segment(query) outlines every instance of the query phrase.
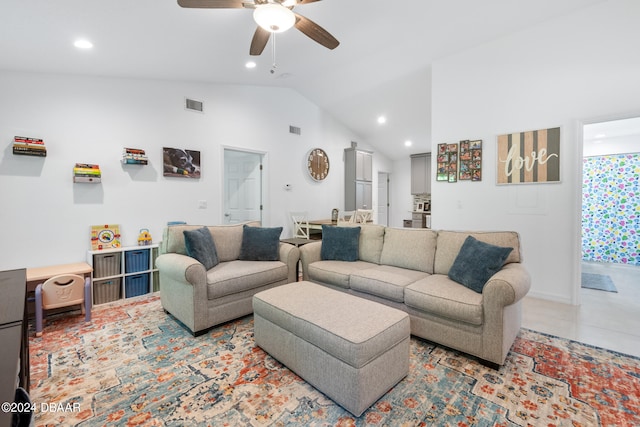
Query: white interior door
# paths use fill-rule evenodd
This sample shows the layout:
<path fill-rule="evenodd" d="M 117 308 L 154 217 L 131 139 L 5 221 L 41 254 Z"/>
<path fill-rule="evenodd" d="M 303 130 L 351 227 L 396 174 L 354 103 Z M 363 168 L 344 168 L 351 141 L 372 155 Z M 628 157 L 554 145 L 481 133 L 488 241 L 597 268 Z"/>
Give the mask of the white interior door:
<path fill-rule="evenodd" d="M 389 173 L 379 172 L 378 175 L 378 203 L 376 211 L 377 213 L 377 224 L 389 226 Z"/>
<path fill-rule="evenodd" d="M 262 154 L 225 149 L 224 154 L 224 224 L 230 224 L 248 221 L 262 221 Z"/>

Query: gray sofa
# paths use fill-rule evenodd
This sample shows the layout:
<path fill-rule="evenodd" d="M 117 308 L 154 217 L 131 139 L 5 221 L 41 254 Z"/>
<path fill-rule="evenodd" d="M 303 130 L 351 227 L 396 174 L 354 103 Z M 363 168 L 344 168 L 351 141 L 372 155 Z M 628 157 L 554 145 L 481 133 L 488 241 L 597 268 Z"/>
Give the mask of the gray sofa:
<path fill-rule="evenodd" d="M 181 322 L 196 336 L 221 323 L 252 313 L 252 298 L 255 293 L 277 286 L 296 281 L 296 268 L 299 258 L 299 249 L 292 245 L 280 243 L 278 249 L 279 261 L 258 261 L 240 260 L 244 224 L 208 226 L 216 248 L 219 263 L 207 271 L 202 263 L 187 255 L 185 243 L 184 231 L 203 228 L 195 225 L 176 225 L 165 228 L 156 264 L 159 274 L 161 300 L 163 308 Z M 258 227 L 259 223 L 251 222 L 246 225 Z"/>
<path fill-rule="evenodd" d="M 493 367 L 504 364 L 506 356 L 521 327 L 521 300 L 530 289 L 530 277 L 522 264 L 519 235 L 514 232 L 472 232 L 438 231 L 427 229 L 399 229 L 365 224 L 360 231 L 357 261 L 321 260 L 322 241 L 306 244 L 300 248 L 300 252 L 304 279 L 400 309 L 410 314 L 411 334 L 478 357 L 486 364 Z M 469 234 L 481 242 L 503 247 L 513 248 L 501 269 L 489 279 L 481 294 L 450 279 L 448 273 Z"/>

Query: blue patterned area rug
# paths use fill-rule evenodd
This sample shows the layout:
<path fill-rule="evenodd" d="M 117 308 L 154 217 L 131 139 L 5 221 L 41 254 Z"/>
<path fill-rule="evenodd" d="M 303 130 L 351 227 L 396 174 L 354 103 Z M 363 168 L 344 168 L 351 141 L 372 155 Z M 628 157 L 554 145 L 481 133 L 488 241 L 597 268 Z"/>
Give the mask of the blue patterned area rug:
<path fill-rule="evenodd" d="M 584 288 L 592 289 L 616 293 L 618 292 L 610 276 L 606 275 L 590 273 L 584 273 L 583 271 L 581 278 L 581 287 Z"/>
<path fill-rule="evenodd" d="M 56 317 L 47 321 L 42 338 L 30 337 L 32 376 L 31 397 L 38 410 L 35 417 L 37 426 L 101 426 L 105 425 L 150 426 L 470 426 L 640 426 L 640 359 L 528 330 L 521 331 L 503 367 L 498 372 L 482 366 L 473 358 L 416 338 L 411 339 L 410 374 L 357 419 L 338 406 L 257 347 L 253 338 L 253 317 L 248 316 L 213 329 L 205 335 L 195 338 L 163 311 L 157 295 L 94 308 L 93 321 L 86 325 L 81 315 Z"/>

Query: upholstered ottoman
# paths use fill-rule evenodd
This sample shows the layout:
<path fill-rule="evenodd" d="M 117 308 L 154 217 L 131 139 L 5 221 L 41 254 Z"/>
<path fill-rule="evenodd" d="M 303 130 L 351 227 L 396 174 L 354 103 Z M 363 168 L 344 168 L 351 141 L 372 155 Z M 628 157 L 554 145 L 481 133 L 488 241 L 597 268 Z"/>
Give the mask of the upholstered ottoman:
<path fill-rule="evenodd" d="M 263 349 L 321 392 L 356 416 L 360 415 L 408 373 L 409 365 L 410 322 L 407 314 L 396 309 L 308 282 L 298 282 L 276 287 L 256 294 L 253 298 L 255 341 Z"/>

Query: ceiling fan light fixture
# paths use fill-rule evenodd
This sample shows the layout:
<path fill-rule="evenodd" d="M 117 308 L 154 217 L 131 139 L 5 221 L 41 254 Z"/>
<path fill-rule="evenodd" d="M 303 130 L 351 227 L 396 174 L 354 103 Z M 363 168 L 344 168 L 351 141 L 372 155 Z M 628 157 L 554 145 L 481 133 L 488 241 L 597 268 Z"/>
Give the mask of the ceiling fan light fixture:
<path fill-rule="evenodd" d="M 289 9 L 280 5 L 280 4 L 269 3 L 256 6 L 253 16 L 256 23 L 265 30 L 274 33 L 284 32 L 292 27 L 295 23 L 296 18 L 294 13 Z"/>

